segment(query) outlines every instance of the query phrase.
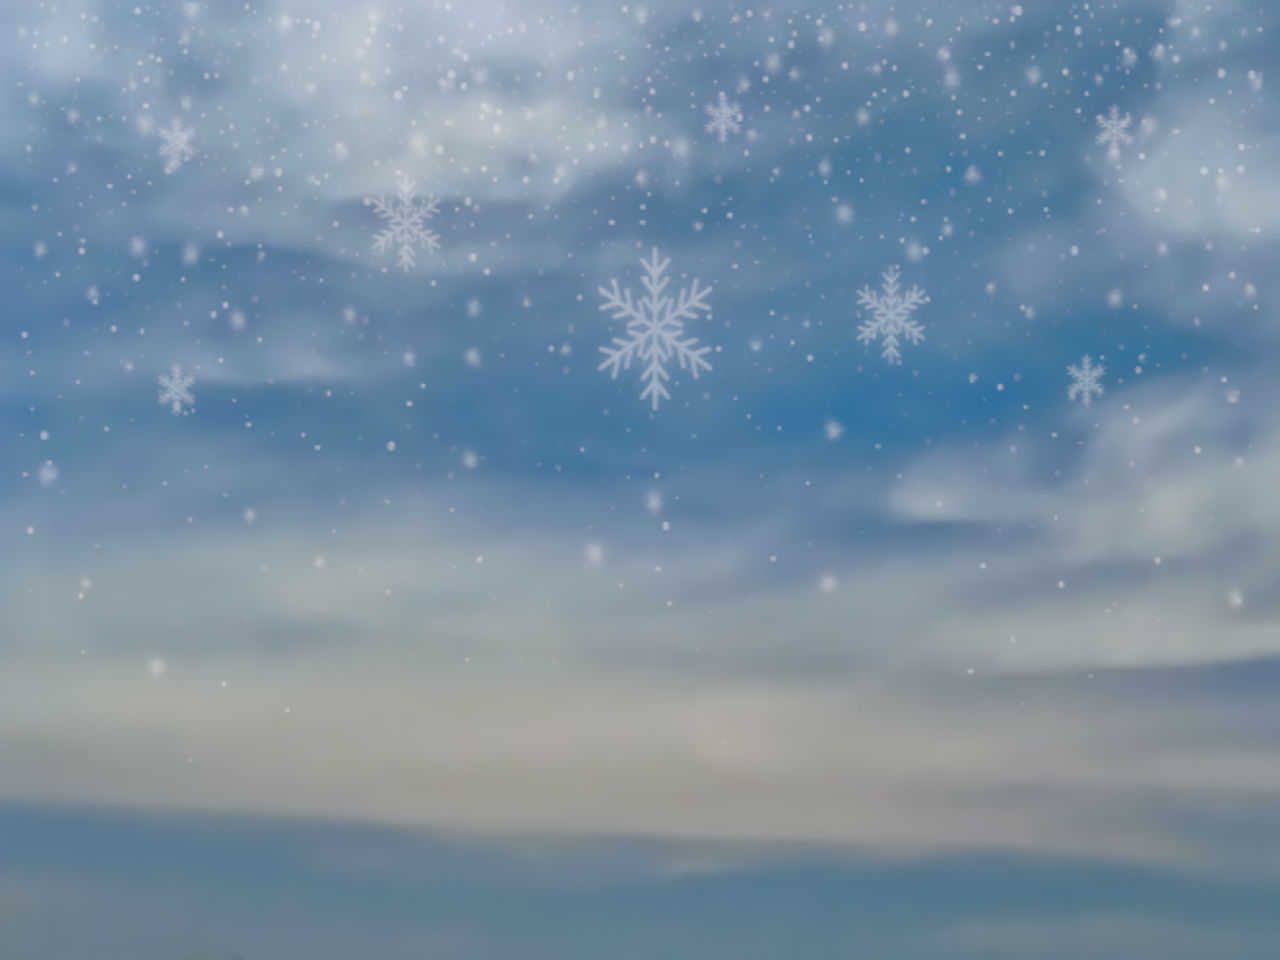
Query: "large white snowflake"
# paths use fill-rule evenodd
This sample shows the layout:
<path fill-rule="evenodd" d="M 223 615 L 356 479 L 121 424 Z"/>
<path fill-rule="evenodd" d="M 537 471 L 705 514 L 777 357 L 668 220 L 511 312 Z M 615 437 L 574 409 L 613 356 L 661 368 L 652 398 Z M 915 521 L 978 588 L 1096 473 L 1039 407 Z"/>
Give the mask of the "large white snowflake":
<path fill-rule="evenodd" d="M 627 319 L 626 337 L 612 337 L 613 347 L 599 347 L 605 358 L 597 369 L 610 371 L 612 379 L 616 379 L 621 370 L 629 370 L 633 360 L 644 365 L 640 378 L 644 385 L 639 398 L 651 400 L 653 411 L 658 410 L 660 400 L 671 398 L 665 382 L 671 379 L 664 366 L 674 355 L 680 368 L 689 371 L 696 380 L 701 370 L 711 370 L 711 364 L 703 358 L 712 349 L 707 346 L 697 347 L 698 338 L 685 336 L 684 321 L 696 319 L 699 311 L 711 312 L 707 300 L 712 288 L 700 287 L 696 277 L 688 289 L 682 288 L 674 299 L 664 293 L 671 279 L 664 276 L 670 262 L 670 258 L 659 260 L 659 248 L 653 247 L 651 260 L 640 260 L 646 274 L 642 281 L 646 295 L 636 302 L 630 288 L 620 290 L 617 279 L 611 280 L 611 287 L 598 287 L 603 302 L 598 309 L 612 311 L 614 320 Z"/>
<path fill-rule="evenodd" d="M 173 415 L 189 413 L 188 407 L 193 407 L 196 399 L 189 389 L 195 384 L 195 376 L 183 373 L 180 365 L 174 363 L 168 376 L 162 374 L 158 378 L 160 389 L 158 393 L 158 404 L 168 405 Z"/>
<path fill-rule="evenodd" d="M 1083 406 L 1087 407 L 1091 405 L 1093 398 L 1103 396 L 1104 388 L 1100 381 L 1101 377 L 1105 374 L 1105 366 L 1094 367 L 1090 356 L 1086 354 L 1082 359 L 1080 365 L 1070 365 L 1067 369 L 1072 381 L 1067 394 L 1069 401 L 1080 399 Z"/>
<path fill-rule="evenodd" d="M 426 222 L 439 212 L 439 201 L 432 196 L 422 199 L 414 197 L 414 180 L 403 176 L 398 179 L 398 198 L 389 201 L 385 196 L 365 200 L 386 223 L 386 227 L 375 236 L 373 246 L 376 252 L 383 253 L 394 246 L 397 250 L 397 264 L 406 272 L 415 265 L 415 247 L 423 246 L 432 254 L 440 250 L 440 235 L 429 229 Z"/>
<path fill-rule="evenodd" d="M 718 141 L 722 144 L 726 143 L 729 133 L 739 133 L 743 116 L 737 103 L 729 101 L 725 92 L 720 90 L 716 103 L 706 105 L 705 110 L 710 119 L 706 126 L 706 131 L 717 135 Z"/>
<path fill-rule="evenodd" d="M 882 357 L 891 364 L 901 364 L 901 344 L 904 339 L 915 345 L 925 338 L 923 326 L 910 315 L 928 300 L 925 291 L 915 285 L 902 296 L 899 281 L 900 274 L 898 266 L 893 266 L 882 273 L 883 281 L 881 292 L 874 292 L 867 285 L 856 293 L 862 309 L 870 311 L 872 318 L 860 325 L 857 339 L 868 344 L 879 338 L 882 346 Z"/>
<path fill-rule="evenodd" d="M 158 135 L 162 141 L 157 153 L 164 162 L 164 173 L 169 174 L 177 172 L 186 162 L 194 158 L 195 152 L 191 142 L 194 132 L 193 128 L 183 127 L 179 118 L 175 117 L 168 127 L 159 128 Z"/>
<path fill-rule="evenodd" d="M 1127 113 L 1121 117 L 1118 106 L 1112 104 L 1107 115 L 1097 115 L 1096 120 L 1101 130 L 1096 139 L 1097 144 L 1107 144 L 1107 158 L 1113 162 L 1119 161 L 1121 155 L 1120 148 L 1122 144 L 1127 146 L 1133 143 L 1133 137 L 1126 131 L 1131 123 L 1131 116 Z"/>

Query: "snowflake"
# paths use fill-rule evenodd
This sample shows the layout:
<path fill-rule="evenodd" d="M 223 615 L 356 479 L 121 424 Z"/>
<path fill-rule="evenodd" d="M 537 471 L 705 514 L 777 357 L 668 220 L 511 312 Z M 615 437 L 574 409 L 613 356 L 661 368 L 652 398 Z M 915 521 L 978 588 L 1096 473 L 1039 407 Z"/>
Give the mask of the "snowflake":
<path fill-rule="evenodd" d="M 195 383 L 194 375 L 184 375 L 180 365 L 174 364 L 171 368 L 169 376 L 161 375 L 157 378 L 160 385 L 157 402 L 163 405 L 168 405 L 173 414 L 186 414 L 191 412 L 185 408 L 194 406 L 195 399 L 190 389 Z"/>
<path fill-rule="evenodd" d="M 158 134 L 162 142 L 158 150 L 159 157 L 164 160 L 164 173 L 169 174 L 177 172 L 186 162 L 194 158 L 195 151 L 191 143 L 194 132 L 192 128 L 183 127 L 179 118 L 175 117 L 167 128 L 159 128 Z"/>
<path fill-rule="evenodd" d="M 717 103 L 706 105 L 705 110 L 710 119 L 705 128 L 707 132 L 716 134 L 719 142 L 725 144 L 730 133 L 738 133 L 743 116 L 738 104 L 729 102 L 725 91 L 719 91 Z"/>
<path fill-rule="evenodd" d="M 1100 382 L 1106 368 L 1102 366 L 1093 367 L 1090 355 L 1083 355 L 1080 366 L 1072 365 L 1068 366 L 1067 370 L 1073 381 L 1067 392 L 1068 400 L 1074 402 L 1078 397 L 1086 408 L 1090 406 L 1094 396 L 1103 396 L 1104 388 Z"/>
<path fill-rule="evenodd" d="M 894 266 L 883 272 L 883 293 L 874 293 L 868 285 L 859 290 L 857 296 L 862 308 L 872 311 L 872 319 L 859 326 L 858 339 L 868 344 L 879 338 L 882 343 L 882 356 L 891 364 L 901 364 L 900 344 L 903 337 L 915 345 L 924 339 L 924 328 L 920 323 L 910 317 L 910 313 L 929 300 L 924 291 L 914 285 L 904 296 L 899 295 L 899 268 Z"/>
<path fill-rule="evenodd" d="M 1127 113 L 1121 118 L 1118 106 L 1112 104 L 1107 115 L 1097 115 L 1096 120 L 1101 130 L 1096 139 L 1097 144 L 1108 144 L 1107 155 L 1108 159 L 1114 162 L 1118 161 L 1121 155 L 1120 148 L 1122 144 L 1127 145 L 1132 144 L 1134 138 L 1126 131 L 1131 123 L 1131 116 Z"/>
<path fill-rule="evenodd" d="M 414 254 L 415 246 L 425 246 L 429 254 L 440 250 L 440 235 L 429 229 L 425 222 L 439 212 L 439 202 L 432 195 L 423 200 L 416 199 L 413 192 L 414 181 L 405 176 L 398 179 L 398 200 L 388 201 L 384 196 L 364 201 L 368 205 L 372 205 L 378 216 L 387 222 L 386 228 L 375 236 L 373 246 L 376 252 L 383 253 L 394 245 L 398 254 L 397 263 L 406 273 L 415 263 Z"/>
<path fill-rule="evenodd" d="M 664 382 L 670 379 L 664 365 L 674 355 L 681 369 L 687 369 L 696 380 L 701 369 L 710 370 L 712 365 L 702 357 L 712 349 L 707 346 L 696 348 L 697 337 L 684 338 L 684 321 L 696 319 L 698 311 L 711 311 L 707 300 L 711 287 L 700 287 L 695 277 L 690 289 L 680 289 L 677 300 L 663 294 L 671 278 L 663 276 L 670 262 L 669 258 L 659 261 L 659 249 L 654 246 L 651 261 L 640 260 L 646 274 L 642 281 L 647 295 L 638 302 L 634 301 L 630 288 L 620 291 L 617 279 L 612 279 L 610 289 L 600 285 L 599 292 L 604 301 L 598 309 L 613 311 L 613 319 L 627 319 L 627 337 L 613 337 L 613 347 L 599 347 L 606 359 L 597 366 L 600 371 L 610 370 L 612 379 L 616 379 L 620 370 L 628 370 L 633 359 L 646 364 L 640 378 L 645 384 L 639 398 L 651 398 L 653 411 L 657 411 L 660 399 L 671 399 Z"/>

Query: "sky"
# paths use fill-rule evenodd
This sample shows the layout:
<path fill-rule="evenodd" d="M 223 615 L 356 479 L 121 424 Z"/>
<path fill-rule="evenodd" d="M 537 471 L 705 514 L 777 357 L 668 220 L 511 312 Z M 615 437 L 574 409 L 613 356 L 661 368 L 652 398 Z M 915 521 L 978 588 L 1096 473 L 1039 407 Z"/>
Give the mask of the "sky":
<path fill-rule="evenodd" d="M 0 9 L 0 953 L 13 960 L 312 960 L 880 957 L 890 960 L 1262 960 L 1280 943 L 1280 510 L 1272 493 L 1279 467 L 1280 110 L 1272 99 L 1280 10 L 1259 0 L 1087 2 L 575 3 L 546 0 L 388 3 L 30 1 Z M 615 379 L 606 363 L 619 343 L 639 351 Z M 908 324 L 886 357 L 886 325 Z"/>

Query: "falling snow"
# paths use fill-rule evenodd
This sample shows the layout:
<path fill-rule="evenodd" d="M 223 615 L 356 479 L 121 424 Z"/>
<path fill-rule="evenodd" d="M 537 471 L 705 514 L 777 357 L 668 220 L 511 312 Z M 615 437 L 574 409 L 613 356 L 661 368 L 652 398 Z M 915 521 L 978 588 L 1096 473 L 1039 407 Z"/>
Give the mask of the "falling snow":
<path fill-rule="evenodd" d="M 923 326 L 910 315 L 929 300 L 922 288 L 913 285 L 903 296 L 900 292 L 900 269 L 894 265 L 882 273 L 883 282 L 881 292 L 873 292 L 868 285 L 857 292 L 858 300 L 862 309 L 870 312 L 872 318 L 859 326 L 858 340 L 868 344 L 879 339 L 882 348 L 881 355 L 889 364 L 901 364 L 901 346 L 904 339 L 914 346 L 925 338 Z"/>
<path fill-rule="evenodd" d="M 739 132 L 743 118 L 739 105 L 734 102 L 730 102 L 725 92 L 720 90 L 716 104 L 708 104 L 705 108 L 706 112 L 710 119 L 705 128 L 708 133 L 716 134 L 719 143 L 723 144 L 727 142 L 729 134 Z"/>
<path fill-rule="evenodd" d="M 1107 115 L 1098 115 L 1096 120 L 1101 130 L 1096 139 L 1096 143 L 1107 145 L 1107 158 L 1114 162 L 1119 160 L 1121 156 L 1120 145 L 1131 145 L 1134 138 L 1126 131 L 1131 123 L 1131 116 L 1127 113 L 1121 117 L 1118 106 L 1112 104 Z"/>
<path fill-rule="evenodd" d="M 1101 397 L 1105 391 L 1099 379 L 1105 374 L 1105 367 L 1101 366 L 1094 367 L 1090 356 L 1086 354 L 1082 359 L 1080 365 L 1069 365 L 1067 370 L 1072 382 L 1067 394 L 1069 401 L 1073 402 L 1079 399 L 1084 407 L 1090 406 L 1094 397 Z"/>
<path fill-rule="evenodd" d="M 633 360 L 643 365 L 641 399 L 650 399 L 654 411 L 658 410 L 660 400 L 671 398 L 665 383 L 671 379 L 665 365 L 672 357 L 697 380 L 700 370 L 711 370 L 711 364 L 703 358 L 711 347 L 697 347 L 698 338 L 684 336 L 684 321 L 696 319 L 699 311 L 711 312 L 707 301 L 711 287 L 700 287 L 696 277 L 688 289 L 682 288 L 675 299 L 664 294 L 670 278 L 664 276 L 671 259 L 659 260 L 659 251 L 655 246 L 650 260 L 640 260 L 646 274 L 642 281 L 647 295 L 636 302 L 630 289 L 620 290 L 617 279 L 612 279 L 610 287 L 598 287 L 604 301 L 598 309 L 612 311 L 613 319 L 627 320 L 627 336 L 613 338 L 613 347 L 599 347 L 605 358 L 597 368 L 602 371 L 608 370 L 614 380 L 621 370 L 629 370 Z"/>
<path fill-rule="evenodd" d="M 158 393 L 158 403 L 168 406 L 173 414 L 187 414 L 194 405 L 196 399 L 189 389 L 195 384 L 195 376 L 184 374 L 180 365 L 174 363 L 168 375 L 161 374 L 158 378 L 160 389 Z"/>
<path fill-rule="evenodd" d="M 194 158 L 196 152 L 191 142 L 194 135 L 194 130 L 183 126 L 179 118 L 175 117 L 168 127 L 163 127 L 158 130 L 161 143 L 157 153 L 164 162 L 164 172 L 169 175 L 176 172 L 187 162 Z"/>
<path fill-rule="evenodd" d="M 398 197 L 390 201 L 384 196 L 365 200 L 386 224 L 385 228 L 375 235 L 373 246 L 375 251 L 381 254 L 394 247 L 397 252 L 397 265 L 406 273 L 415 265 L 415 248 L 424 247 L 430 255 L 440 250 L 440 235 L 428 228 L 427 222 L 439 212 L 439 201 L 432 196 L 422 199 L 414 197 L 414 180 L 403 176 L 398 179 Z"/>

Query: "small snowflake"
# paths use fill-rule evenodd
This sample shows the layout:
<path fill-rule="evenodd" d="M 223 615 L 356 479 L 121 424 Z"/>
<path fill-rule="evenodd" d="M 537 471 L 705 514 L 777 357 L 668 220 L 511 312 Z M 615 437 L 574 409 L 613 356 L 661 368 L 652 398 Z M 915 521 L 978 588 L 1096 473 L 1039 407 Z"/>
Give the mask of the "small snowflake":
<path fill-rule="evenodd" d="M 191 375 L 184 375 L 180 365 L 174 363 L 168 376 L 162 374 L 157 378 L 161 388 L 158 393 L 158 403 L 169 406 L 172 413 L 185 415 L 189 413 L 188 407 L 194 407 L 195 399 L 189 389 L 195 384 L 195 377 Z"/>
<path fill-rule="evenodd" d="M 1122 144 L 1127 146 L 1133 143 L 1133 137 L 1126 131 L 1131 123 L 1131 116 L 1127 113 L 1121 118 L 1118 106 L 1112 104 L 1107 115 L 1097 115 L 1096 120 L 1101 130 L 1096 139 L 1097 144 L 1108 144 L 1107 157 L 1113 162 L 1119 161 L 1121 154 L 1120 148 Z"/>
<path fill-rule="evenodd" d="M 429 229 L 426 222 L 439 212 L 439 202 L 432 195 L 421 201 L 414 196 L 414 180 L 402 176 L 398 180 L 398 199 L 389 201 L 383 196 L 365 201 L 366 205 L 371 205 L 378 216 L 387 222 L 386 227 L 374 237 L 373 246 L 376 252 L 383 253 L 393 246 L 397 249 L 397 264 L 406 272 L 415 265 L 415 246 L 425 246 L 428 252 L 433 254 L 440 249 L 440 235 Z"/>
<path fill-rule="evenodd" d="M 707 300 L 711 287 L 700 287 L 695 277 L 690 288 L 680 290 L 676 299 L 663 294 L 671 278 L 663 276 L 670 262 L 669 258 L 660 261 L 658 248 L 654 247 L 651 260 L 640 259 L 646 274 L 642 281 L 647 295 L 636 302 L 630 289 L 620 290 L 617 279 L 613 279 L 609 288 L 601 286 L 597 289 L 604 300 L 598 309 L 613 311 L 613 319 L 627 319 L 626 337 L 612 337 L 613 347 L 599 347 L 605 355 L 597 370 L 610 370 L 612 380 L 616 379 L 620 370 L 628 370 L 633 360 L 646 364 L 640 378 L 646 384 L 640 394 L 640 399 L 650 398 L 654 412 L 658 409 L 660 399 L 671 399 L 664 382 L 671 378 L 663 365 L 674 356 L 681 369 L 689 370 L 695 380 L 701 370 L 710 370 L 712 365 L 702 357 L 712 349 L 706 346 L 697 347 L 697 337 L 684 338 L 684 321 L 696 319 L 699 311 L 711 312 Z"/>
<path fill-rule="evenodd" d="M 162 142 L 158 150 L 158 155 L 164 162 L 164 173 L 169 174 L 177 172 L 186 162 L 194 158 L 195 151 L 191 143 L 194 132 L 192 128 L 183 127 L 179 118 L 175 117 L 167 128 L 159 128 L 158 134 Z"/>
<path fill-rule="evenodd" d="M 1072 402 L 1079 398 L 1083 406 L 1087 407 L 1091 405 L 1093 398 L 1103 396 L 1104 388 L 1100 382 L 1100 378 L 1105 374 L 1105 367 L 1101 366 L 1094 367 L 1090 356 L 1085 354 L 1079 366 L 1073 365 L 1068 366 L 1067 370 L 1073 381 L 1067 392 L 1068 400 Z"/>
<path fill-rule="evenodd" d="M 889 364 L 901 364 L 901 342 L 904 338 L 914 345 L 925 339 L 923 326 L 909 315 L 928 300 L 925 291 L 914 285 L 904 296 L 900 295 L 899 268 L 894 265 L 882 273 L 883 281 L 882 292 L 873 292 L 868 285 L 857 292 L 858 300 L 862 308 L 871 312 L 872 319 L 860 325 L 857 339 L 868 344 L 877 339 L 881 340 L 883 357 Z"/>
<path fill-rule="evenodd" d="M 725 91 L 719 91 L 717 103 L 706 105 L 705 110 L 710 119 L 706 126 L 706 131 L 717 135 L 718 141 L 722 144 L 726 143 L 729 133 L 739 133 L 743 116 L 737 103 L 729 102 Z"/>

